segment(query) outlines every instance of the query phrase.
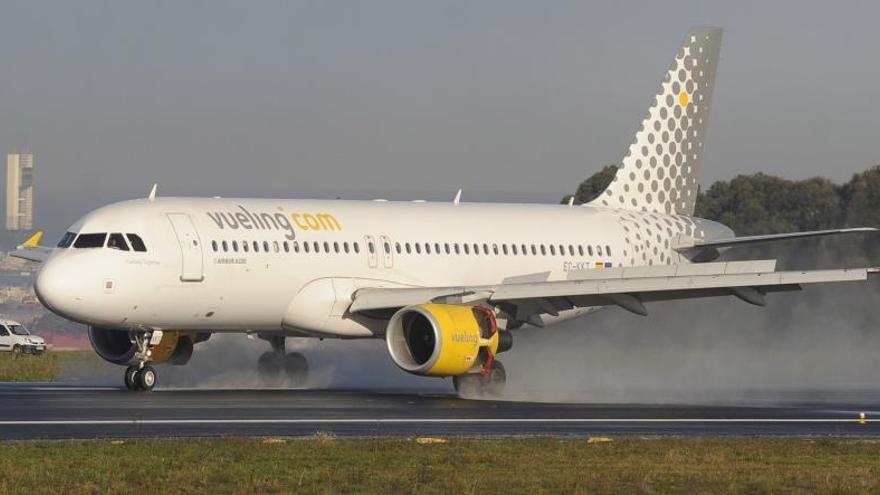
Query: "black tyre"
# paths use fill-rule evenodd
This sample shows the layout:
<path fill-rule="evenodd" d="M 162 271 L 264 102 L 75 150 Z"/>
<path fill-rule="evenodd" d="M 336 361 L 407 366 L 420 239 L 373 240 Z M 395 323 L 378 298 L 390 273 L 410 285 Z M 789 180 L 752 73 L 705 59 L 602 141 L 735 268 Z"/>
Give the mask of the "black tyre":
<path fill-rule="evenodd" d="M 17 344 L 16 343 L 13 347 L 13 353 L 18 354 L 20 354 L 22 351 L 21 346 Z"/>
<path fill-rule="evenodd" d="M 472 373 L 471 374 L 459 375 L 453 377 L 453 384 L 458 395 L 463 398 L 478 398 L 480 395 L 481 386 L 480 388 L 481 375 Z"/>
<path fill-rule="evenodd" d="M 146 365 L 137 372 L 136 377 L 137 389 L 144 391 L 152 391 L 157 381 L 157 375 L 155 370 L 152 366 Z"/>
<path fill-rule="evenodd" d="M 137 380 L 138 366 L 130 366 L 125 370 L 124 377 L 124 381 L 125 385 L 128 390 L 137 390 L 138 388 Z"/>
<path fill-rule="evenodd" d="M 280 374 L 282 370 L 282 366 L 284 359 L 284 355 L 274 352 L 266 352 L 259 357 L 258 364 L 258 371 L 261 376 L 265 378 L 277 378 Z"/>
<path fill-rule="evenodd" d="M 502 363 L 498 361 L 494 361 L 493 366 L 485 376 L 482 376 L 482 382 L 484 395 L 492 397 L 497 397 L 501 395 L 506 385 L 506 371 Z"/>
<path fill-rule="evenodd" d="M 298 387 L 304 386 L 306 384 L 308 376 L 308 363 L 306 359 L 302 354 L 296 353 L 290 353 L 285 356 L 282 364 L 283 370 L 291 386 Z"/>
<path fill-rule="evenodd" d="M 492 366 L 488 372 L 484 375 L 480 373 L 472 373 L 453 377 L 453 383 L 456 390 L 460 397 L 467 398 L 493 398 L 501 395 L 506 385 L 506 371 L 502 363 L 498 361 L 494 361 Z"/>

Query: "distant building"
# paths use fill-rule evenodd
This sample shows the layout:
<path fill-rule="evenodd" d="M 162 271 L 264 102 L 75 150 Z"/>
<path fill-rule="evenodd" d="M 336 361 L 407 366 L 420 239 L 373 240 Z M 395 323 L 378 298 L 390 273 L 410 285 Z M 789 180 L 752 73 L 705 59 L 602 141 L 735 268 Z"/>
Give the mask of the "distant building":
<path fill-rule="evenodd" d="M 6 230 L 27 230 L 33 227 L 33 177 L 34 155 L 29 153 L 27 154 L 7 154 L 6 190 Z"/>

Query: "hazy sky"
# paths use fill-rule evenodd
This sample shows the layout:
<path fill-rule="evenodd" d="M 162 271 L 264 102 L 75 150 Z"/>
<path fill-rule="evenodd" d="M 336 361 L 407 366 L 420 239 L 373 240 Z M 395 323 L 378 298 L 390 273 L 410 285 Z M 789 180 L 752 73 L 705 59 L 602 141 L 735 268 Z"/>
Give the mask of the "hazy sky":
<path fill-rule="evenodd" d="M 839 180 L 880 161 L 880 2 L 742 2 L 672 1 L 655 2 L 459 1 L 102 1 L 20 1 L 0 2 L 0 66 L 4 72 L 0 86 L 0 151 L 31 150 L 37 154 L 37 222 L 58 230 L 92 207 L 114 200 L 145 195 L 154 181 L 162 194 L 334 197 L 450 198 L 458 187 L 465 188 L 464 199 L 555 201 L 593 171 L 620 158 L 688 27 L 719 24 L 725 31 L 703 171 L 703 183 L 760 170 L 796 178 L 823 175 Z"/>

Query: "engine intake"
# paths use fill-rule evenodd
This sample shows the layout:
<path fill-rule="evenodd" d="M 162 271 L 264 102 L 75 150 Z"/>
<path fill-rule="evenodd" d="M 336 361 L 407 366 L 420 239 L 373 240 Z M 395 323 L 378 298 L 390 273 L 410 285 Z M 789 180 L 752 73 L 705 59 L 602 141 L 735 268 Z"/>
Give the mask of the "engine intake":
<path fill-rule="evenodd" d="M 97 354 L 105 360 L 115 364 L 126 365 L 135 364 L 138 347 L 128 330 L 89 326 L 88 332 L 91 345 Z M 187 333 L 171 331 L 164 331 L 160 342 L 151 349 L 150 361 L 156 363 L 162 363 L 167 362 L 173 365 L 185 365 L 191 357 L 193 352 L 194 339 Z M 198 342 L 201 334 L 195 336 Z"/>
<path fill-rule="evenodd" d="M 480 365 L 499 350 L 499 341 L 504 340 L 502 351 L 510 348 L 509 335 L 501 340 L 492 311 L 482 306 L 464 306 L 440 304 L 422 304 L 403 308 L 392 316 L 386 328 L 386 343 L 392 360 L 402 369 L 413 374 L 428 376 L 452 376 L 464 374 L 474 367 Z"/>
<path fill-rule="evenodd" d="M 92 347 L 101 358 L 115 364 L 125 365 L 134 364 L 135 355 L 137 351 L 137 347 L 135 343 L 130 340 L 129 331 L 90 326 L 88 330 L 89 339 Z"/>

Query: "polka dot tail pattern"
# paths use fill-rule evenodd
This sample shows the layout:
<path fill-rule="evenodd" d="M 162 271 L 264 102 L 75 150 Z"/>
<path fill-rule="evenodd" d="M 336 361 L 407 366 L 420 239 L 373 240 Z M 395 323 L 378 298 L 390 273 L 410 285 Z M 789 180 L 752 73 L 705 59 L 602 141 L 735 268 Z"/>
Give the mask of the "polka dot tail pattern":
<path fill-rule="evenodd" d="M 721 38 L 721 28 L 695 28 L 689 32 L 668 71 L 612 183 L 591 205 L 647 212 L 683 215 L 693 215 L 698 188 L 700 164 L 704 150 L 704 144 Z"/>

